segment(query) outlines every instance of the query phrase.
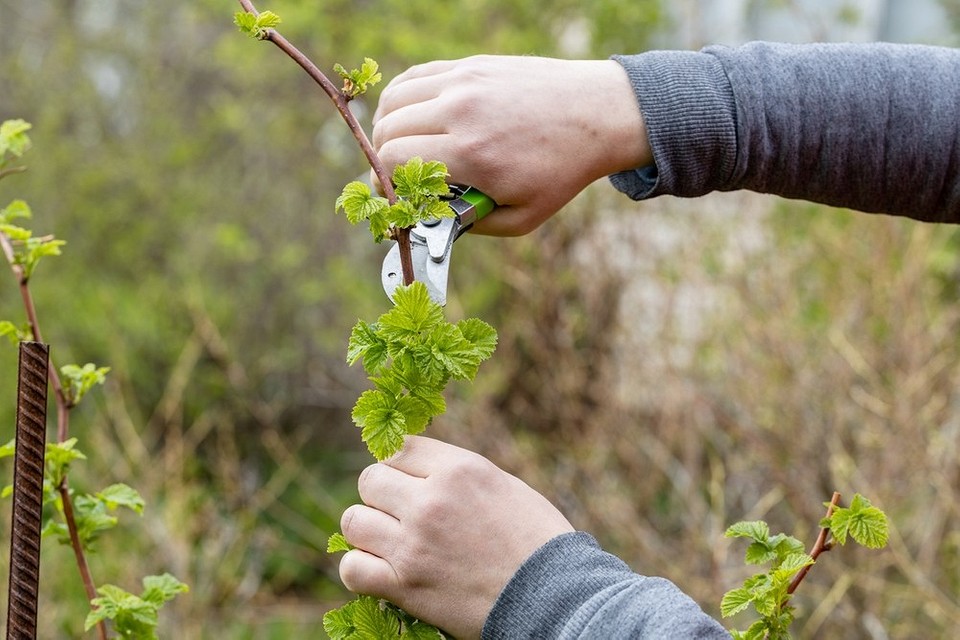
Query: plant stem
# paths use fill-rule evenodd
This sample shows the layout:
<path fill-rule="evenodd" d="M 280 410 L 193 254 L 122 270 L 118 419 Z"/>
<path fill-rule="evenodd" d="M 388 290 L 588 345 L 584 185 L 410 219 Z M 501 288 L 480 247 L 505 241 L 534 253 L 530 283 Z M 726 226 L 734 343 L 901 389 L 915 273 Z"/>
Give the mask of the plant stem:
<path fill-rule="evenodd" d="M 830 531 L 828 527 L 822 527 L 815 543 L 810 553 L 811 558 L 816 561 L 821 553 L 828 551 L 832 548 L 832 544 L 828 542 L 828 536 Z M 787 592 L 788 596 L 793 594 L 808 573 L 812 565 L 806 565 L 794 578 L 788 587 Z M 834 492 L 831 501 L 828 505 L 825 518 L 830 518 L 834 510 L 839 503 L 841 496 L 840 492 Z"/>
<path fill-rule="evenodd" d="M 66 477 L 64 477 L 58 488 L 63 505 L 63 512 L 77 564 L 89 601 L 96 597 L 96 588 L 90 573 L 88 564 L 79 538 L 75 515 L 73 509 Z M 12 244 L 6 234 L 0 232 L 0 245 L 18 283 L 32 337 L 36 342 L 43 342 L 42 336 L 34 302 L 23 267 L 15 262 L 15 255 Z M 55 394 L 57 413 L 57 442 L 62 443 L 67 439 L 69 431 L 69 416 L 70 406 L 55 366 L 51 357 L 48 364 L 47 376 Z M 100 640 L 107 640 L 106 624 L 102 621 L 97 624 Z"/>
<path fill-rule="evenodd" d="M 297 63 L 319 85 L 332 101 L 353 135 L 365 157 L 379 180 L 385 197 L 391 205 L 396 203 L 397 199 L 390 176 L 368 138 L 358 120 L 349 107 L 350 97 L 336 87 L 324 73 L 304 54 L 275 29 L 266 29 L 265 40 L 269 40 Z M 399 248 L 404 284 L 409 285 L 414 281 L 414 277 L 409 228 L 397 229 L 395 235 Z M 255 15 L 260 15 L 251 0 L 238 0 L 244 10 Z"/>

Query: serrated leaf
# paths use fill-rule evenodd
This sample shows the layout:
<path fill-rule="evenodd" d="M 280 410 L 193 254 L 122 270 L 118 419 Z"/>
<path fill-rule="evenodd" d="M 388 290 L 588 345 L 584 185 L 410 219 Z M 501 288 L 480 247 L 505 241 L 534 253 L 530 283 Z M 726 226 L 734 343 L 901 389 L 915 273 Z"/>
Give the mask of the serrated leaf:
<path fill-rule="evenodd" d="M 408 345 L 416 344 L 421 341 L 425 334 L 444 322 L 442 308 L 430 299 L 426 287 L 422 282 L 416 281 L 410 285 L 398 287 L 394 294 L 394 308 L 381 316 L 378 321 L 378 333 L 387 340 Z"/>
<path fill-rule="evenodd" d="M 387 342 L 376 333 L 377 324 L 371 325 L 362 320 L 358 320 L 352 330 L 348 343 L 347 362 L 352 365 L 362 358 L 364 368 L 369 375 L 376 375 L 382 371 L 388 360 Z"/>
<path fill-rule="evenodd" d="M 794 553 L 787 556 L 773 572 L 772 581 L 778 585 L 782 584 L 786 586 L 800 570 L 807 566 L 814 564 L 812 557 L 805 553 Z"/>
<path fill-rule="evenodd" d="M 241 31 L 256 39 L 265 39 L 268 35 L 268 29 L 274 28 L 281 23 L 280 17 L 272 11 L 263 11 L 256 15 L 249 12 L 237 12 L 234 16 L 234 22 Z"/>
<path fill-rule="evenodd" d="M 333 553 L 350 551 L 354 548 L 346 539 L 343 534 L 339 532 L 334 532 L 328 539 L 326 553 Z"/>
<path fill-rule="evenodd" d="M 110 372 L 110 367 L 98 367 L 92 363 L 86 363 L 83 367 L 73 364 L 63 365 L 60 370 L 64 383 L 65 391 L 68 401 L 72 406 L 78 404 L 90 389 L 96 385 L 102 385 L 106 379 L 106 374 Z"/>
<path fill-rule="evenodd" d="M 397 408 L 397 400 L 377 389 L 365 391 L 358 399 L 351 414 L 354 422 L 361 430 L 361 436 L 376 459 L 382 460 L 399 451 L 403 446 L 406 424 L 404 414 Z"/>
<path fill-rule="evenodd" d="M 386 219 L 388 223 L 398 228 L 414 227 L 422 218 L 418 213 L 417 209 L 409 200 L 399 200 L 390 206 L 386 214 Z"/>
<path fill-rule="evenodd" d="M 875 507 L 866 498 L 856 493 L 849 508 L 838 507 L 829 520 L 829 526 L 834 537 L 841 545 L 845 544 L 848 533 L 858 543 L 868 548 L 876 549 L 883 548 L 887 544 L 889 533 L 889 524 L 886 516 L 883 511 Z"/>
<path fill-rule="evenodd" d="M 776 551 L 769 548 L 767 544 L 759 542 L 752 542 L 748 547 L 745 553 L 745 563 L 755 565 L 760 565 L 776 559 L 777 555 Z"/>
<path fill-rule="evenodd" d="M 144 577 L 142 581 L 143 587 L 143 591 L 141 595 L 141 599 L 154 605 L 159 606 L 173 599 L 179 594 L 189 592 L 189 586 L 182 582 L 168 572 L 160 575 L 153 575 Z"/>
<path fill-rule="evenodd" d="M 401 640 L 445 640 L 445 636 L 435 627 L 422 621 L 417 620 L 404 626 L 404 630 L 400 637 Z"/>
<path fill-rule="evenodd" d="M 122 483 L 119 483 L 111 485 L 95 495 L 104 502 L 109 510 L 113 510 L 122 506 L 130 509 L 140 515 L 142 515 L 145 503 L 140 494 L 134 488 Z"/>
<path fill-rule="evenodd" d="M 26 132 L 32 128 L 31 124 L 21 119 L 11 119 L 3 122 L 0 126 L 0 164 L 4 163 L 5 155 L 9 154 L 14 157 L 20 157 L 30 148 L 30 140 Z"/>
<path fill-rule="evenodd" d="M 328 636 L 333 640 L 347 640 L 354 635 L 356 628 L 353 624 L 353 620 L 352 611 L 354 607 L 354 602 L 351 602 L 339 608 L 326 612 L 323 617 L 323 627 Z"/>
<path fill-rule="evenodd" d="M 448 174 L 446 165 L 438 161 L 424 161 L 419 157 L 414 157 L 404 164 L 396 167 L 392 176 L 397 196 L 412 201 L 416 207 L 428 196 L 445 196 L 449 194 L 449 188 L 446 182 Z"/>
<path fill-rule="evenodd" d="M 347 71 L 341 64 L 337 63 L 333 66 L 335 72 L 340 75 L 344 82 L 343 87 L 343 93 L 351 98 L 364 93 L 371 87 L 380 82 L 382 75 L 379 71 L 379 66 L 377 62 L 370 58 L 365 58 L 360 68 Z"/>
<path fill-rule="evenodd" d="M 730 617 L 746 609 L 753 600 L 754 596 L 750 591 L 744 588 L 738 588 L 727 592 L 722 599 L 720 607 L 722 618 Z"/>
<path fill-rule="evenodd" d="M 762 521 L 742 521 L 729 526 L 725 533 L 725 537 L 743 537 L 750 538 L 756 541 L 766 543 L 769 539 L 769 528 L 766 522 Z"/>
<path fill-rule="evenodd" d="M 429 407 L 419 400 L 409 396 L 402 396 L 397 399 L 396 408 L 403 416 L 403 420 L 405 433 L 409 435 L 415 435 L 423 431 L 428 425 L 434 414 L 430 413 Z M 402 449 L 402 438 L 399 445 Z"/>
<path fill-rule="evenodd" d="M 335 203 L 336 212 L 343 211 L 350 223 L 357 224 L 378 215 L 383 216 L 390 206 L 386 198 L 374 195 L 368 185 L 359 181 L 352 181 L 345 186 Z"/>
<path fill-rule="evenodd" d="M 32 212 L 29 206 L 25 201 L 17 199 L 13 201 L 6 207 L 0 210 L 0 222 L 6 224 L 15 219 L 20 218 L 28 219 L 32 217 Z"/>
<path fill-rule="evenodd" d="M 483 360 L 489 358 L 495 351 L 498 341 L 498 335 L 496 330 L 490 325 L 482 320 L 475 318 L 469 318 L 459 321 L 456 325 L 465 339 L 469 341 Z"/>
<path fill-rule="evenodd" d="M 444 324 L 435 328 L 430 335 L 430 352 L 433 357 L 446 371 L 450 376 L 456 379 L 466 380 L 473 379 L 482 359 L 479 350 L 474 347 L 472 343 L 464 338 L 460 330 L 455 325 Z"/>
<path fill-rule="evenodd" d="M 355 627 L 358 638 L 387 638 L 399 635 L 399 620 L 393 612 L 383 607 L 378 599 L 370 596 L 361 596 L 354 602 L 355 606 L 352 610 L 352 622 Z"/>

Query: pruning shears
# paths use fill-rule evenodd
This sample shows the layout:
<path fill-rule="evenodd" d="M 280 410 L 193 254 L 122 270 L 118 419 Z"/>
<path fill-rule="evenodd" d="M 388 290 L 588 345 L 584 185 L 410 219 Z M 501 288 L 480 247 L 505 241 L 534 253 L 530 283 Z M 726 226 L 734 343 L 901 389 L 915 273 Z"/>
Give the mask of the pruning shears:
<path fill-rule="evenodd" d="M 474 188 L 451 185 L 448 205 L 454 213 L 453 217 L 422 221 L 412 228 L 410 234 L 411 248 L 415 279 L 424 283 L 432 300 L 442 306 L 446 304 L 446 295 L 452 247 L 454 242 L 477 222 L 493 210 L 496 204 L 490 197 Z M 403 282 L 399 245 L 395 243 L 384 258 L 381 274 L 383 289 L 391 300 L 395 291 Z"/>

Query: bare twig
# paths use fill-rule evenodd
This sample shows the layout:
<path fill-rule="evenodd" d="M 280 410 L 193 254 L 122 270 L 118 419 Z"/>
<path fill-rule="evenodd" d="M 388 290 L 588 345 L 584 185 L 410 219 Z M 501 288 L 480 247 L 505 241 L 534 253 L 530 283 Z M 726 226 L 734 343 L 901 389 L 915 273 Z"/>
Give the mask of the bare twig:
<path fill-rule="evenodd" d="M 321 88 L 331 100 L 346 123 L 379 181 L 385 196 L 390 204 L 396 203 L 397 197 L 393 187 L 391 178 L 364 131 L 358 120 L 349 107 L 350 96 L 339 90 L 321 70 L 304 54 L 275 29 L 267 29 L 263 39 L 272 42 L 298 64 Z M 414 281 L 414 274 L 409 234 L 409 228 L 396 229 L 395 238 L 398 242 L 404 283 L 408 285 Z M 244 10 L 254 15 L 260 15 L 251 0 L 238 0 Z"/>
<path fill-rule="evenodd" d="M 829 527 L 822 527 L 815 543 L 810 553 L 811 557 L 815 562 L 822 553 L 831 549 L 833 545 L 828 540 L 830 531 Z M 788 587 L 787 592 L 788 596 L 793 594 L 808 573 L 812 565 L 807 565 L 795 576 Z M 834 492 L 831 501 L 828 506 L 825 518 L 830 518 L 839 503 L 841 496 L 840 492 Z"/>

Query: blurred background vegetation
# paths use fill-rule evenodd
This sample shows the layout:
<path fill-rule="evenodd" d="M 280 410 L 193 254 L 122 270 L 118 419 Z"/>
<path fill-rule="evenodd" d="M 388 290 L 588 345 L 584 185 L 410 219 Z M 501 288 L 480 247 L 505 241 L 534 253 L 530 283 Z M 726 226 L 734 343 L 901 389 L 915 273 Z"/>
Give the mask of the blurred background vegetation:
<path fill-rule="evenodd" d="M 344 364 L 346 338 L 357 317 L 371 319 L 386 307 L 378 276 L 383 251 L 331 211 L 339 187 L 365 169 L 344 126 L 303 72 L 272 46 L 250 41 L 231 25 L 238 4 L 225 0 L 0 0 L 0 120 L 20 117 L 34 123 L 28 172 L 2 181 L 0 204 L 22 197 L 35 209 L 34 230 L 67 240 L 64 257 L 44 262 L 32 284 L 55 362 L 93 362 L 113 368 L 109 382 L 81 407 L 72 427 L 91 459 L 71 476 L 80 491 L 126 481 L 145 495 L 146 515 L 126 518 L 91 560 L 94 579 L 136 590 L 143 574 L 170 571 L 193 588 L 163 612 L 164 638 L 319 638 L 322 613 L 346 597 L 324 545 L 345 506 L 355 501 L 355 475 L 370 462 L 348 415 L 366 379 Z M 458 245 L 449 314 L 482 316 L 501 331 L 501 347 L 473 386 L 454 389 L 448 414 L 430 433 L 484 453 L 552 498 L 579 528 L 590 531 L 641 573 L 669 576 L 714 614 L 722 594 L 743 578 L 742 550 L 721 537 L 727 524 L 758 517 L 810 543 L 832 490 L 868 495 L 892 517 L 892 546 L 881 553 L 847 549 L 829 554 L 800 589 L 798 637 L 891 638 L 946 637 L 960 625 L 960 365 L 957 234 L 949 227 L 855 214 L 750 194 L 718 194 L 691 201 L 630 202 L 598 183 L 531 237 L 511 240 L 471 238 Z M 721 6 L 737 5 L 745 20 L 732 39 L 751 34 L 758 15 L 811 18 L 811 31 L 790 38 L 843 37 L 870 15 L 864 7 L 907 3 L 578 1 L 278 0 L 258 6 L 281 14 L 284 33 L 324 68 L 375 57 L 388 79 L 418 61 L 483 53 L 601 56 L 656 46 L 694 47 L 724 36 L 700 29 Z M 86 606 L 72 556 L 49 541 L 43 551 L 41 638 L 80 638 Z M 16 349 L 0 348 L 0 425 L 13 432 Z M 22 322 L 15 283 L 0 277 L 0 318 Z M 356 106 L 368 122 L 377 94 Z M 953 43 L 949 28 L 922 40 Z M 956 17 L 958 4 L 939 3 Z"/>

